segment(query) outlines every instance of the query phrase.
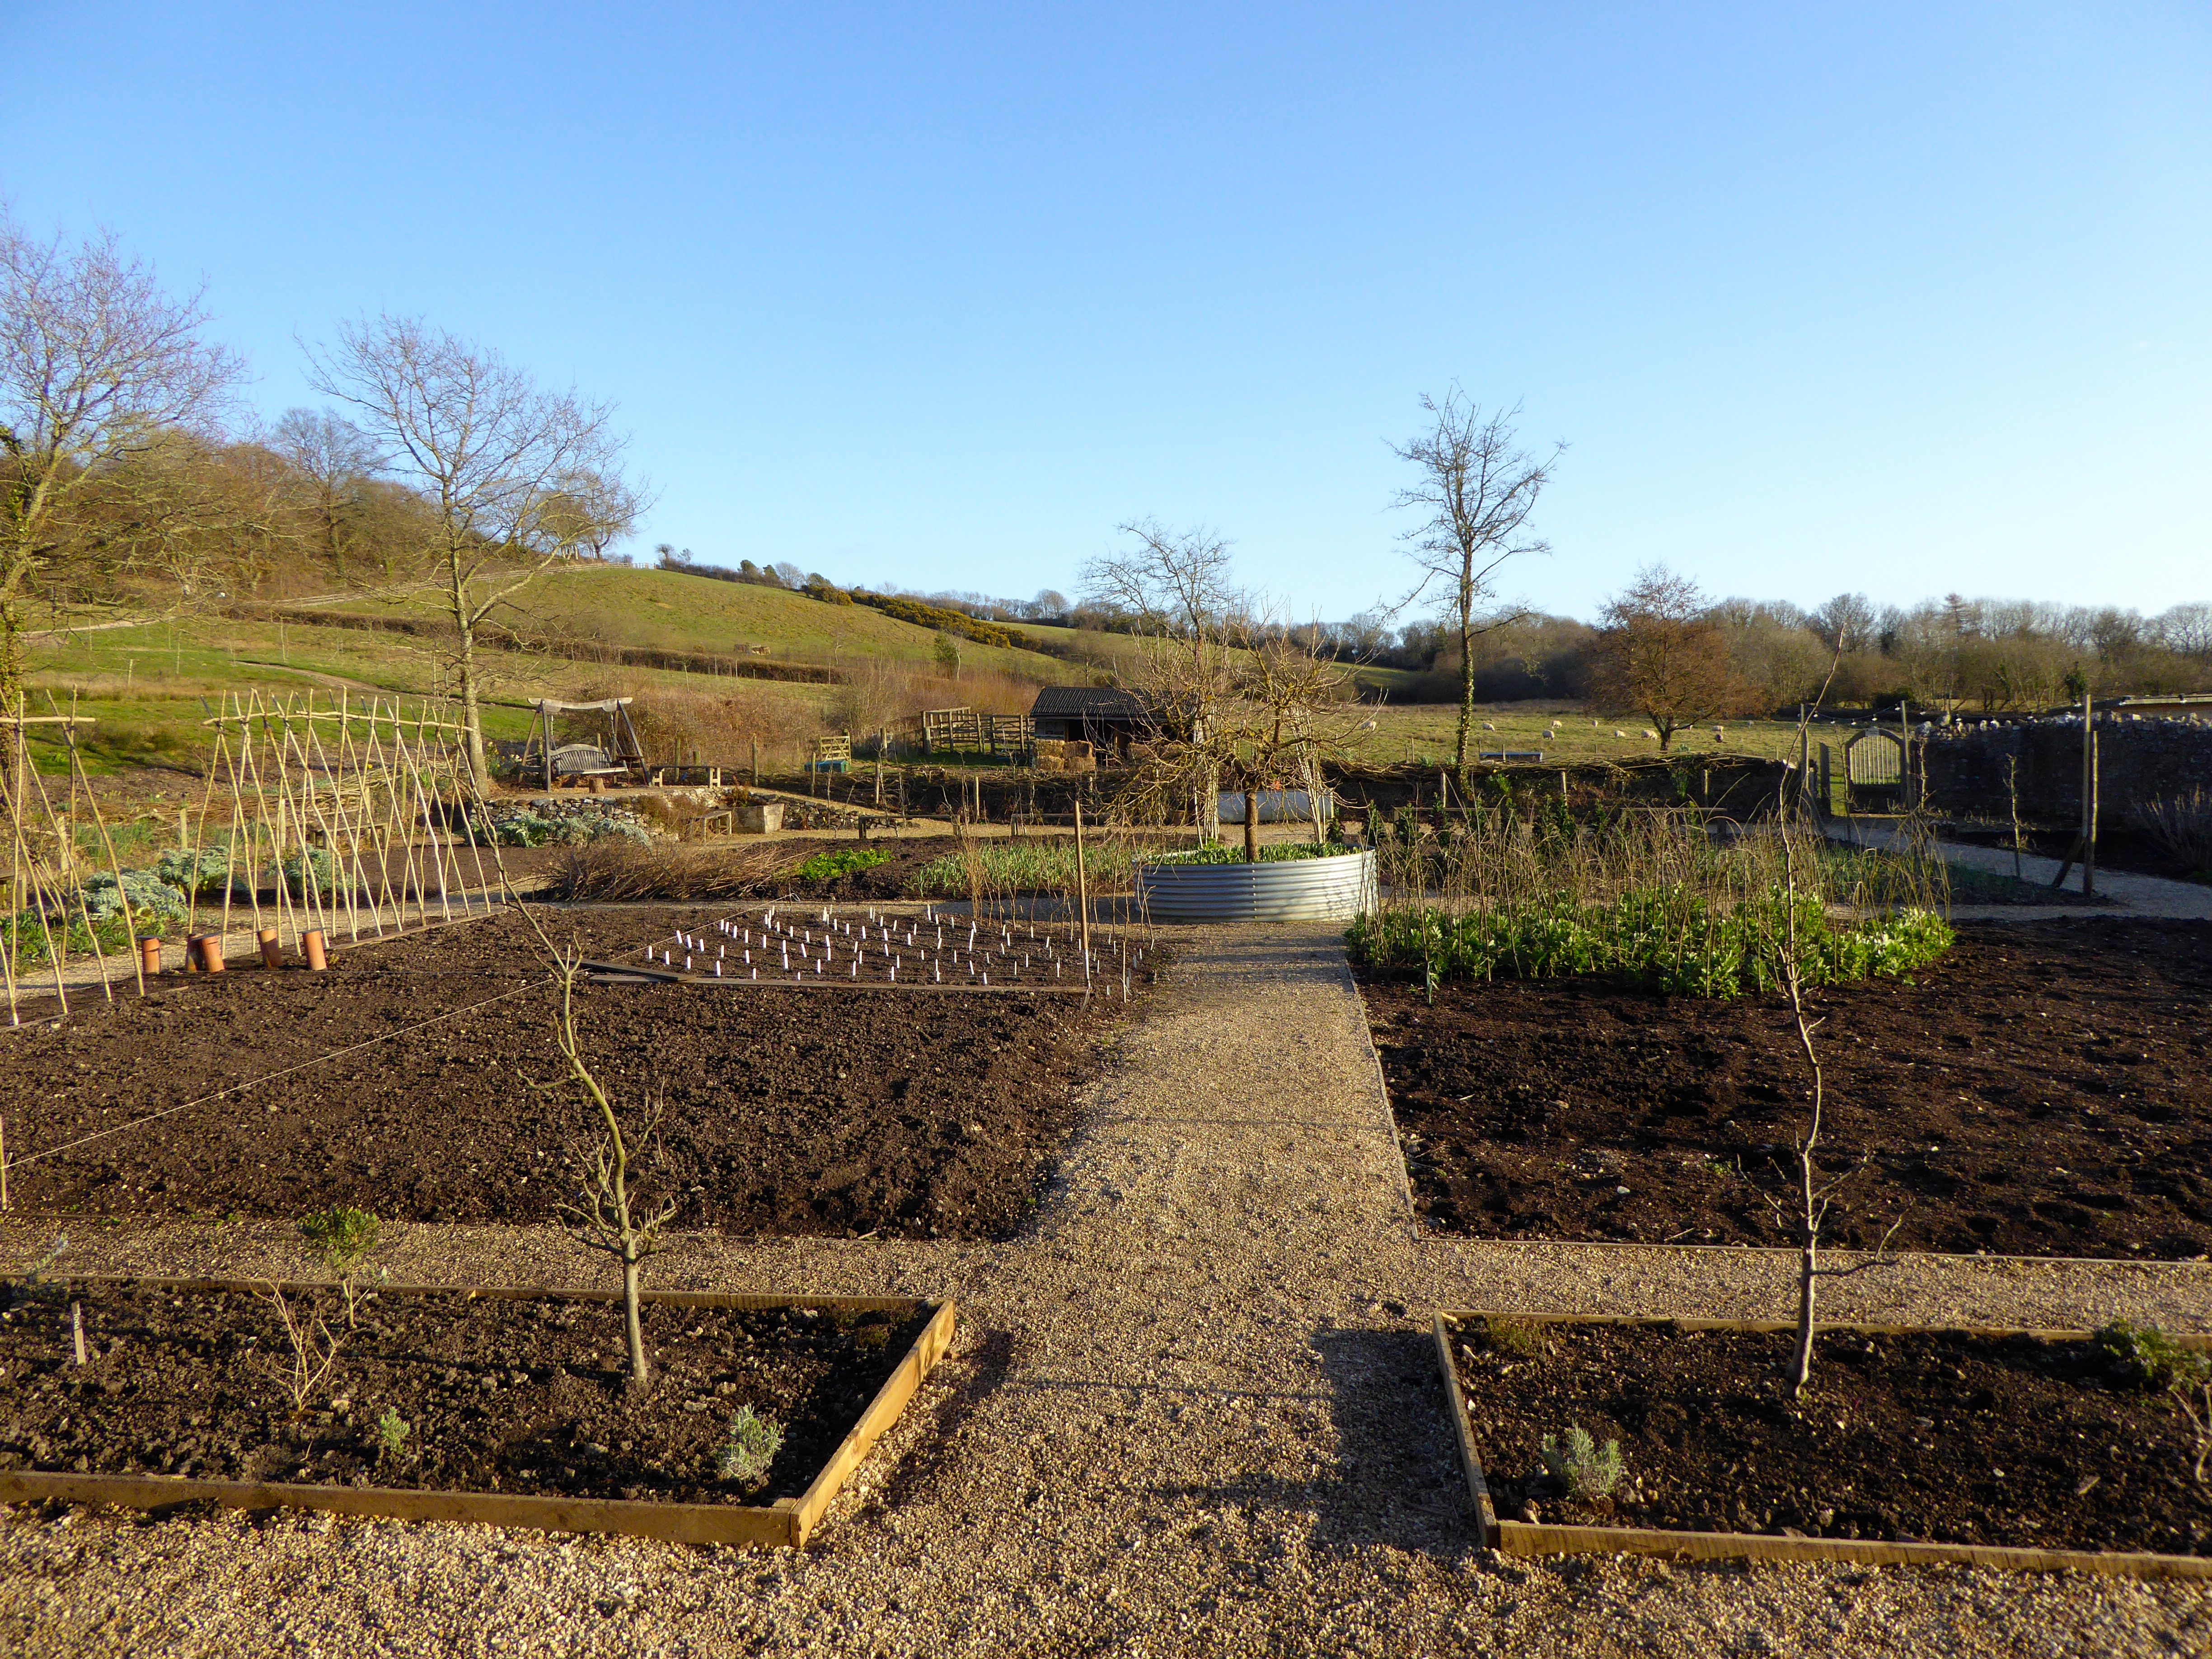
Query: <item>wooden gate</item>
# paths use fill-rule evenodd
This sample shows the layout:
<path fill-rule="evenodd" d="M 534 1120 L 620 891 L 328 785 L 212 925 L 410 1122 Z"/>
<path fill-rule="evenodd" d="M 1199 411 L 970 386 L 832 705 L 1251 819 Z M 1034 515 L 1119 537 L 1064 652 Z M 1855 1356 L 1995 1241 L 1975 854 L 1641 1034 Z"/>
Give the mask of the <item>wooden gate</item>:
<path fill-rule="evenodd" d="M 1906 800 L 1906 760 L 1904 740 L 1898 733 L 1877 726 L 1858 733 L 1844 746 L 1847 811 L 1883 813 L 1901 811 Z"/>

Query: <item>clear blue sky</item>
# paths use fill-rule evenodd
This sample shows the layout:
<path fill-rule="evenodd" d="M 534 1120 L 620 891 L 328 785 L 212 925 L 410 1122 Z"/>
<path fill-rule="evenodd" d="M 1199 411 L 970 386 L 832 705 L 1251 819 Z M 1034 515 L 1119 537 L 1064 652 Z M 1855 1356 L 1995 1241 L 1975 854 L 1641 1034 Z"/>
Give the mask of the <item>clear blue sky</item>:
<path fill-rule="evenodd" d="M 660 501 L 634 552 L 669 539 L 713 562 L 788 559 L 842 580 L 1017 593 L 1063 586 L 1126 518 L 1208 523 L 1236 542 L 1243 573 L 1310 612 L 1344 616 L 1406 586 L 1389 501 L 1424 391 L 1523 404 L 1528 435 L 1572 443 L 1539 517 L 1558 551 L 1513 584 L 1542 606 L 1586 614 L 1641 562 L 1663 559 L 1712 590 L 1814 602 L 1845 586 L 1904 603 L 1949 590 L 2155 608 L 2212 592 L 2212 8 L 2173 4 L 1237 7 L 118 6 L 18 9 L 0 76 L 0 189 L 34 228 L 112 227 L 180 283 L 204 277 L 221 331 L 251 356 L 265 413 L 307 399 L 295 344 L 365 309 L 422 313 L 558 380 L 618 400 Z"/>

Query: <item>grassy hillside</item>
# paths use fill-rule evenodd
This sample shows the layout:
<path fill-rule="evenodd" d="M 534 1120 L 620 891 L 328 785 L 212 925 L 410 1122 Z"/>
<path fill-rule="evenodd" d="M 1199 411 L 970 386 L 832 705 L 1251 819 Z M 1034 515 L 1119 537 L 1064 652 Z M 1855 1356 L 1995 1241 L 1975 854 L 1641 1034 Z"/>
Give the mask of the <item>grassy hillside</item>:
<path fill-rule="evenodd" d="M 503 621 L 520 632 L 584 642 L 742 655 L 751 647 L 765 647 L 771 661 L 838 665 L 859 661 L 924 665 L 932 659 L 937 639 L 933 630 L 895 619 L 867 606 L 828 605 L 789 591 L 660 570 L 576 565 L 550 571 L 521 593 Z M 1050 684 L 1086 678 L 1079 667 L 1038 653 L 960 641 L 963 665 Z M 400 605 L 359 599 L 337 608 L 368 614 L 435 616 L 435 601 L 423 595 Z"/>

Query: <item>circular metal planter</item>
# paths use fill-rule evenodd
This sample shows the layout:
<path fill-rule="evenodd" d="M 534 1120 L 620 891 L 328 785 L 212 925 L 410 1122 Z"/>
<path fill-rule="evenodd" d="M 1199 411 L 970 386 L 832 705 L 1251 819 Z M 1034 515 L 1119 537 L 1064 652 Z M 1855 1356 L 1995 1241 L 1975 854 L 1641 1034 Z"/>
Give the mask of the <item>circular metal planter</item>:
<path fill-rule="evenodd" d="M 1139 912 L 1155 921 L 1274 921 L 1349 919 L 1375 906 L 1376 888 L 1376 854 L 1370 850 L 1328 857 L 1248 863 L 1205 864 L 1138 863 L 1135 878 Z"/>

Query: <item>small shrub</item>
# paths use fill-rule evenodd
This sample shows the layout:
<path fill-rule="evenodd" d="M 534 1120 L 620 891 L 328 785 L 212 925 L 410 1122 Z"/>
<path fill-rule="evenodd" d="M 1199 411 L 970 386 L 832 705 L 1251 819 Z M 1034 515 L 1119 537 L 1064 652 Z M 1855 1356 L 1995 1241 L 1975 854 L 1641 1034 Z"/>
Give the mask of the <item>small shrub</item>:
<path fill-rule="evenodd" d="M 1534 1322 L 1493 1316 L 1486 1321 L 1481 1334 L 1489 1349 L 1522 1357 L 1530 1357 L 1549 1351 L 1550 1335 L 1545 1325 Z"/>
<path fill-rule="evenodd" d="M 314 890 L 326 898 L 337 889 L 337 861 L 328 848 L 310 848 L 304 860 L 298 852 L 285 856 L 280 867 L 294 898 L 307 897 L 311 878 Z"/>
<path fill-rule="evenodd" d="M 395 1458 L 400 1455 L 411 1432 L 411 1425 L 401 1419 L 395 1407 L 387 1405 L 374 1426 L 382 1454 Z"/>
<path fill-rule="evenodd" d="M 2181 1345 L 2154 1326 L 2136 1326 L 2124 1320 L 2112 1322 L 2092 1334 L 2087 1345 L 2090 1352 L 2111 1377 L 2124 1385 L 2148 1389 L 2185 1388 L 2212 1378 L 2212 1357 Z"/>
<path fill-rule="evenodd" d="M 2146 803 L 2139 811 L 2144 829 L 2179 862 L 2197 875 L 2212 877 L 2212 792 L 2199 787 L 2190 793 Z"/>
<path fill-rule="evenodd" d="M 344 1295 L 349 1328 L 356 1323 L 356 1284 L 362 1262 L 381 1242 L 381 1224 L 374 1212 L 341 1204 L 305 1217 L 300 1224 L 301 1231 L 339 1281 Z"/>
<path fill-rule="evenodd" d="M 773 1418 L 761 1416 L 749 1404 L 739 1408 L 732 1419 L 716 1462 L 719 1478 L 726 1482 L 748 1486 L 757 1484 L 765 1477 L 785 1438 L 782 1428 Z"/>
<path fill-rule="evenodd" d="M 1548 1435 L 1542 1441 L 1539 1453 L 1548 1473 L 1565 1487 L 1569 1496 L 1586 1500 L 1611 1493 L 1623 1474 L 1623 1462 L 1618 1440 L 1608 1440 L 1601 1450 L 1587 1431 L 1577 1425 L 1567 1429 L 1563 1447 Z"/>
<path fill-rule="evenodd" d="M 126 897 L 133 921 L 153 924 L 146 931 L 156 931 L 161 921 L 180 919 L 187 914 L 187 901 L 179 890 L 149 872 L 125 870 L 119 885 L 114 874 L 103 871 L 85 877 L 81 888 L 84 908 L 96 924 L 123 918 Z M 68 914 L 76 915 L 76 905 L 73 898 L 68 906 Z"/>
<path fill-rule="evenodd" d="M 878 866 L 890 860 L 890 852 L 870 848 L 848 848 L 817 854 L 799 864 L 795 873 L 799 878 L 813 884 L 832 881 Z"/>
<path fill-rule="evenodd" d="M 234 880 L 246 872 L 233 867 L 234 859 L 225 843 L 203 847 L 196 853 L 182 848 L 166 850 L 157 856 L 154 872 L 162 883 L 184 893 L 221 897 L 228 878 Z"/>

